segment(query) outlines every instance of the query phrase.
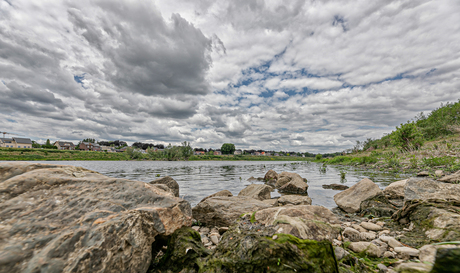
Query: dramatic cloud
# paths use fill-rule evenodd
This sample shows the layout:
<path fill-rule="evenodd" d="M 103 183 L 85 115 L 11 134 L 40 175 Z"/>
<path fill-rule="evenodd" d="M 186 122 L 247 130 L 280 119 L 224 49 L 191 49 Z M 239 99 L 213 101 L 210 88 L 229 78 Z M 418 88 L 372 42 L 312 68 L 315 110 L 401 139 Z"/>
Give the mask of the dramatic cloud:
<path fill-rule="evenodd" d="M 37 2 L 22 0 L 10 1 L 0 0 L 0 118 L 4 121 L 1 130 L 15 132 L 39 140 L 48 138 L 78 141 L 87 137 L 108 140 L 115 139 L 172 143 L 186 140 L 197 146 L 219 148 L 223 142 L 234 142 L 238 148 L 253 148 L 318 152 L 339 151 L 350 147 L 358 140 L 379 137 L 423 111 L 427 112 L 448 101 L 457 101 L 460 88 L 460 24 L 460 2 L 455 0 L 373 1 L 282 1 L 244 0 L 146 1 L 98 0 Z"/>

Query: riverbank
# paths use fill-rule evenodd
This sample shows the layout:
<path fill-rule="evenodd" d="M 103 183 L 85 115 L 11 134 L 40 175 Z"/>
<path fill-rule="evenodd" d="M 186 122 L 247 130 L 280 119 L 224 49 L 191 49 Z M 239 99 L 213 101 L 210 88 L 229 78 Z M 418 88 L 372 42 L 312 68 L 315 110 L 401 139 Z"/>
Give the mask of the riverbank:
<path fill-rule="evenodd" d="M 375 149 L 371 148 L 365 151 L 361 151 L 351 154 L 329 158 L 324 158 L 319 160 L 315 160 L 315 162 L 334 165 L 350 166 L 379 171 L 406 174 L 415 174 L 422 171 L 426 171 L 434 176 L 436 171 L 442 171 L 445 173 L 451 173 L 460 170 L 460 134 L 448 136 L 442 136 L 430 141 L 425 142 L 418 150 L 404 151 L 394 147 L 390 147 L 383 149 Z"/>
<path fill-rule="evenodd" d="M 152 158 L 147 154 L 141 156 L 135 159 L 125 152 L 119 153 L 84 151 L 75 150 L 71 151 L 66 150 L 46 149 L 28 149 L 6 148 L 0 148 L 0 161 L 125 161 L 129 160 L 146 161 L 163 161 L 168 159 L 162 158 Z M 188 158 L 189 161 L 310 161 L 314 158 L 291 156 L 262 156 L 240 155 L 194 155 Z"/>

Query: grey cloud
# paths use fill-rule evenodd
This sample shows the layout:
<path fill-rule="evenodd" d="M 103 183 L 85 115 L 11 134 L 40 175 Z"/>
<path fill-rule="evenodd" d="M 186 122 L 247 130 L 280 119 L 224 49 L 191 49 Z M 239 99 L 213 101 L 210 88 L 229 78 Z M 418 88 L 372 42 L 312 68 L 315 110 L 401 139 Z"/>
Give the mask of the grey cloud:
<path fill-rule="evenodd" d="M 202 32 L 177 14 L 172 14 L 171 23 L 165 22 L 156 7 L 146 2 L 132 3 L 127 3 L 120 1 L 95 1 L 97 6 L 87 7 L 76 7 L 68 10 L 69 19 L 91 46 L 98 50 L 105 58 L 104 71 L 105 77 L 121 89 L 149 96 L 162 96 L 166 97 L 179 94 L 202 95 L 209 93 L 209 86 L 205 79 L 205 75 L 211 63 L 208 53 L 211 49 L 211 40 L 204 36 Z"/>
<path fill-rule="evenodd" d="M 341 136 L 345 138 L 359 138 L 363 136 L 363 134 L 355 133 L 342 133 Z"/>

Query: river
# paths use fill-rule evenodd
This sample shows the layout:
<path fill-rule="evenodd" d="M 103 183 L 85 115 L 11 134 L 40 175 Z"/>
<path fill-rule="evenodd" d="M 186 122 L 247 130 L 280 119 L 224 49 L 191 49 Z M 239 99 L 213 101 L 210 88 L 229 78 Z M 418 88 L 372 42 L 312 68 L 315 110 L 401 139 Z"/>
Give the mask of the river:
<path fill-rule="evenodd" d="M 390 183 L 405 178 L 392 174 L 364 171 L 348 167 L 334 166 L 327 166 L 327 171 L 321 170 L 322 164 L 303 161 L 296 162 L 290 161 L 172 161 L 43 161 L 34 163 L 57 164 L 80 166 L 111 177 L 122 178 L 147 182 L 169 175 L 177 181 L 180 187 L 180 197 L 190 202 L 193 207 L 203 198 L 218 191 L 226 189 L 236 195 L 245 187 L 253 183 L 262 183 L 257 181 L 251 182 L 247 179 L 251 177 L 263 177 L 268 170 L 272 169 L 279 173 L 284 171 L 297 173 L 308 180 L 308 194 L 312 199 L 313 205 L 321 205 L 330 209 L 336 207 L 333 196 L 340 191 L 328 189 L 323 189 L 321 185 L 336 183 L 351 186 L 364 178 L 369 178 L 376 183 L 383 189 Z M 340 171 L 346 172 L 345 180 L 341 179 Z M 271 193 L 272 197 L 281 196 L 277 191 Z"/>

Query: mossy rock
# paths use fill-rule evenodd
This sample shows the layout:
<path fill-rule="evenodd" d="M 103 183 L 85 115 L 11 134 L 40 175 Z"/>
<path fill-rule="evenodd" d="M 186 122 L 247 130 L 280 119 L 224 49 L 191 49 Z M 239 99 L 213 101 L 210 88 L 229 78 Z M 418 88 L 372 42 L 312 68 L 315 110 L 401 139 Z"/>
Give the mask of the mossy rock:
<path fill-rule="evenodd" d="M 204 266 L 200 272 L 305 272 L 339 272 L 332 245 L 329 241 L 325 241 L 303 240 L 288 234 L 277 234 L 275 238 L 258 234 L 258 230 L 243 230 L 238 227 L 226 232 L 215 252 L 204 261 Z"/>
<path fill-rule="evenodd" d="M 229 229 L 224 235 L 216 250 L 211 254 L 203 247 L 198 233 L 189 228 L 181 228 L 174 233 L 168 243 L 168 249 L 158 265 L 151 269 L 150 273 L 166 273 L 186 272 L 190 273 L 215 272 L 297 272 L 338 272 L 338 268 L 332 245 L 329 241 L 323 241 L 303 240 L 289 234 L 277 234 L 276 237 L 272 237 L 273 232 L 267 228 L 260 228 L 255 225 L 250 224 L 244 227 L 240 224 Z"/>
<path fill-rule="evenodd" d="M 390 203 L 388 199 L 383 195 L 377 195 L 377 196 L 369 198 L 361 202 L 360 207 L 360 214 L 361 216 L 368 215 L 372 215 L 375 217 L 391 217 L 398 209 L 397 207 Z"/>
<path fill-rule="evenodd" d="M 182 227 L 174 232 L 171 236 L 168 242 L 167 251 L 156 266 L 153 266 L 153 269 L 149 271 L 150 273 L 159 272 L 175 273 L 180 272 L 184 273 L 187 272 L 198 272 L 201 266 L 199 258 L 207 257 L 211 252 L 202 245 L 200 234 L 194 230 L 188 227 Z"/>
<path fill-rule="evenodd" d="M 441 273 L 460 272 L 460 248 L 455 248 L 453 249 L 439 249 L 437 250 L 435 263 L 432 269 L 431 273 Z"/>

